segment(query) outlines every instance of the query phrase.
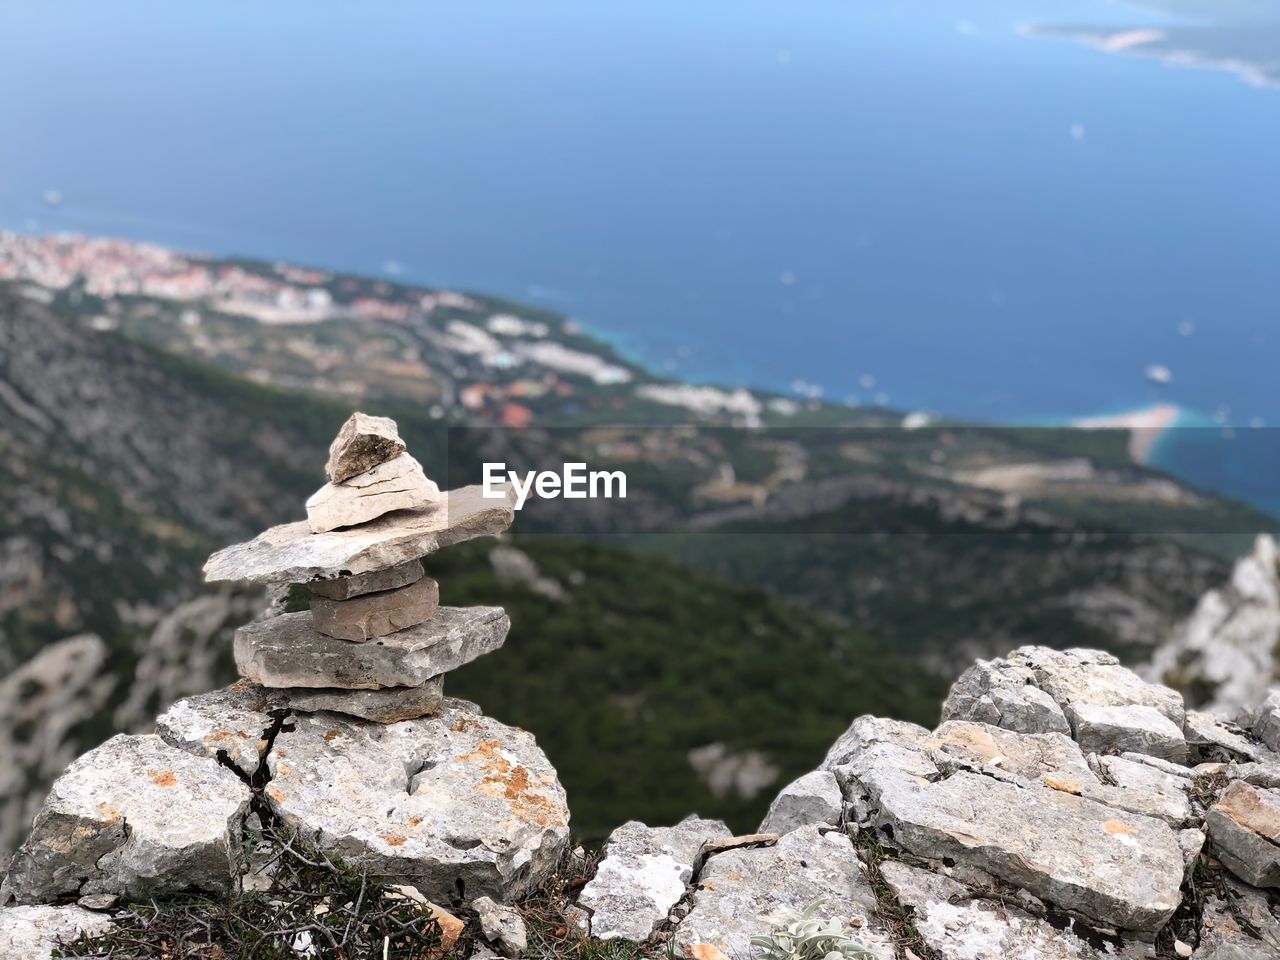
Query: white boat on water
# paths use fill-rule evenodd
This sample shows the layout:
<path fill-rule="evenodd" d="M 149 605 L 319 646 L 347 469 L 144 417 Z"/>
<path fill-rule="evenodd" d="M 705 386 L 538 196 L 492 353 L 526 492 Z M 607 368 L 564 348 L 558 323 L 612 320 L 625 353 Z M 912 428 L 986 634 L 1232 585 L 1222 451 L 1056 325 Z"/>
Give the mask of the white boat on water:
<path fill-rule="evenodd" d="M 1167 385 L 1172 381 L 1173 377 L 1171 370 L 1166 366 L 1159 364 L 1152 364 L 1147 367 L 1145 371 L 1145 376 L 1148 381 L 1161 386 Z"/>

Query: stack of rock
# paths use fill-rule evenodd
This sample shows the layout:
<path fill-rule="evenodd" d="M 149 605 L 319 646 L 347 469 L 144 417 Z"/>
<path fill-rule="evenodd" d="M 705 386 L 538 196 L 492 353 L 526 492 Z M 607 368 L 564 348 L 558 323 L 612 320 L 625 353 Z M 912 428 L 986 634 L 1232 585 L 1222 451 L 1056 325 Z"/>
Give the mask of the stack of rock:
<path fill-rule="evenodd" d="M 213 555 L 205 567 L 207 580 L 306 585 L 312 609 L 269 616 L 236 631 L 235 660 L 243 679 L 227 688 L 181 700 L 157 719 L 155 735 L 119 735 L 81 757 L 56 781 L 0 888 L 0 903 L 45 904 L 193 889 L 225 894 L 262 880 L 246 873 L 243 842 L 251 810 L 390 884 L 407 884 L 439 902 L 507 903 L 525 895 L 552 872 L 567 847 L 569 811 L 556 772 L 530 733 L 489 718 L 475 704 L 443 697 L 442 675 L 502 646 L 510 623 L 501 607 L 440 607 L 438 585 L 424 574 L 422 558 L 445 546 L 507 529 L 514 517 L 512 497 L 486 498 L 478 485 L 442 493 L 408 453 L 392 421 L 355 414 L 334 441 L 327 469 L 330 481 L 307 502 L 308 519 L 277 527 Z"/>
<path fill-rule="evenodd" d="M 329 481 L 306 502 L 307 521 L 271 529 L 254 540 L 216 553 L 205 567 L 208 581 L 249 580 L 277 583 L 305 583 L 311 594 L 310 610 L 267 619 L 242 628 L 235 637 L 235 659 L 240 675 L 281 693 L 291 709 L 306 712 L 327 710 L 382 723 L 429 716 L 441 707 L 444 673 L 502 646 L 510 623 L 501 609 L 440 607 L 438 583 L 425 575 L 421 557 L 442 545 L 506 529 L 512 516 L 507 500 L 480 500 L 473 489 L 444 495 L 407 451 L 393 420 L 356 413 L 345 423 L 331 446 L 326 469 Z"/>

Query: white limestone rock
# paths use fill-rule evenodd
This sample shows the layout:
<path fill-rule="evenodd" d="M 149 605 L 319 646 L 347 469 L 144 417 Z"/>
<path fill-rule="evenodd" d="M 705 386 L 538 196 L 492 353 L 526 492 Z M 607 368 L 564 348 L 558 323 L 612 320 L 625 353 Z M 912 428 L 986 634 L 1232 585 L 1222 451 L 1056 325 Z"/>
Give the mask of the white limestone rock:
<path fill-rule="evenodd" d="M 19 906 L 0 909 L 0 956 L 6 960 L 51 960 L 54 949 L 61 944 L 70 943 L 83 935 L 99 936 L 109 931 L 114 926 L 109 917 L 75 906 Z"/>
<path fill-rule="evenodd" d="M 295 716 L 277 738 L 268 760 L 272 778 L 263 791 L 267 802 L 286 826 L 357 867 L 392 883 L 412 885 L 434 902 L 486 896 L 507 904 L 526 894 L 554 870 L 569 841 L 568 806 L 557 775 L 531 734 L 485 717 L 474 705 L 446 698 L 438 716 L 383 725 L 327 713 Z"/>
<path fill-rule="evenodd" d="M 774 800 L 759 828 L 760 833 L 784 834 L 800 827 L 812 824 L 839 824 L 843 811 L 843 796 L 835 775 L 828 770 L 816 770 L 802 776 L 785 787 Z"/>
<path fill-rule="evenodd" d="M 1072 725 L 1073 735 L 1083 751 L 1090 753 L 1140 753 L 1183 765 L 1187 759 L 1187 747 L 1182 728 L 1153 707 L 1140 704 L 1115 705 L 1100 705 L 1082 702 L 1069 704 L 1065 712 Z"/>
<path fill-rule="evenodd" d="M 734 849 L 711 857 L 702 869 L 692 894 L 692 909 L 675 930 L 672 942 L 677 956 L 693 960 L 706 960 L 712 949 L 728 957 L 749 957 L 752 937 L 769 935 L 817 902 L 817 916 L 847 924 L 848 935 L 861 940 L 878 959 L 891 960 L 896 955 L 892 943 L 876 917 L 878 901 L 850 839 L 837 830 L 813 824 L 783 835 L 775 845 Z"/>
<path fill-rule="evenodd" d="M 651 828 L 637 821 L 626 822 L 610 834 L 595 876 L 581 891 L 577 904 L 588 913 L 590 934 L 599 939 L 619 938 L 639 942 L 647 940 L 685 894 L 700 852 L 707 841 L 732 837 L 730 829 L 721 821 L 690 818 L 672 827 Z"/>
<path fill-rule="evenodd" d="M 314 535 L 306 520 L 270 528 L 252 540 L 222 549 L 211 556 L 204 568 L 206 582 L 246 581 L 267 584 L 284 582 L 299 583 L 357 576 L 394 567 L 425 556 L 441 548 L 476 537 L 500 534 L 510 526 L 514 516 L 515 491 L 507 485 L 501 498 L 485 498 L 480 484 L 444 493 L 440 500 L 418 510 L 398 511 L 363 525 Z"/>
<path fill-rule="evenodd" d="M 924 858 L 955 861 L 958 865 L 990 874 L 1092 922 L 1133 931 L 1155 932 L 1171 917 L 1179 904 L 1185 858 L 1175 831 L 1163 821 L 1131 813 L 1073 793 L 1070 782 L 1032 784 L 1025 775 L 1036 771 L 1034 762 L 985 763 L 981 773 L 935 763 L 929 741 L 900 726 L 895 744 L 893 728 L 881 728 L 881 738 L 867 738 L 847 756 L 843 766 L 847 800 L 865 812 L 866 820 L 899 847 Z M 1082 781 L 1093 774 L 1071 760 L 1071 767 Z M 992 774 L 1002 766 L 1014 767 L 1002 777 Z"/>
<path fill-rule="evenodd" d="M 1240 709 L 1254 709 L 1278 674 L 1277 653 L 1280 648 L 1280 570 L 1277 566 L 1277 546 L 1271 535 L 1258 536 L 1251 554 L 1238 560 L 1229 583 L 1202 596 L 1194 612 L 1167 642 L 1156 649 L 1150 663 L 1141 671 L 1149 678 L 1169 681 L 1185 689 L 1199 691 L 1205 700 L 1197 704 L 1202 710 L 1218 715 L 1234 717 Z"/>
<path fill-rule="evenodd" d="M 418 510 L 439 501 L 441 496 L 438 486 L 426 476 L 419 462 L 406 452 L 397 457 L 338 484 L 330 483 L 317 490 L 305 503 L 311 532 L 318 534 L 363 524 L 392 512 Z"/>
<path fill-rule="evenodd" d="M 325 471 L 331 483 L 340 484 L 404 453 L 406 446 L 398 433 L 398 427 L 393 419 L 356 412 L 344 423 L 331 445 Z"/>
<path fill-rule="evenodd" d="M 500 607 L 440 607 L 429 621 L 368 643 L 354 643 L 320 634 L 312 625 L 310 613 L 305 611 L 248 624 L 235 632 L 234 652 L 237 668 L 243 677 L 271 688 L 329 688 L 373 690 L 388 687 L 415 687 L 503 646 L 511 621 Z"/>
<path fill-rule="evenodd" d="M 72 895 L 111 893 L 126 895 L 195 889 L 216 893 L 228 893 L 234 888 L 243 821 L 250 805 L 250 790 L 234 773 L 210 759 L 169 746 L 157 736 L 118 735 L 74 762 L 54 784 L 28 838 L 13 857 L 4 887 L 20 903 L 34 903 Z"/>
<path fill-rule="evenodd" d="M 473 902 L 472 907 L 476 913 L 483 937 L 491 943 L 498 945 L 504 955 L 512 958 L 519 957 L 528 946 L 527 930 L 524 922 L 518 911 L 510 906 L 499 904 L 489 897 L 480 897 Z"/>
<path fill-rule="evenodd" d="M 980 660 L 962 674 L 952 686 L 942 708 L 942 719 L 980 722 L 1024 733 L 1070 733 L 1070 727 L 1058 703 L 1049 695 L 1035 685 L 1035 676 L 1029 667 L 1013 665 L 1002 659 L 989 661 Z"/>
<path fill-rule="evenodd" d="M 940 960 L 988 960 L 992 958 L 1015 958 L 1019 960 L 1097 960 L 1101 955 L 1069 929 L 1059 930 L 1045 920 L 1008 903 L 982 897 L 951 879 L 932 872 L 895 861 L 887 861 L 881 865 L 881 874 L 898 901 L 909 910 L 914 928 Z"/>
<path fill-rule="evenodd" d="M 1064 710 L 1071 705 L 1088 705 L 1104 707 L 1145 706 L 1155 709 L 1181 730 L 1185 717 L 1185 709 L 1181 695 L 1166 686 L 1149 683 L 1121 664 L 1115 656 L 1101 651 L 1076 649 L 1060 651 L 1041 646 L 1025 646 L 1010 653 L 1007 658 L 1008 663 L 1029 669 L 1037 687 L 1051 696 Z"/>
<path fill-rule="evenodd" d="M 222 753 L 245 776 L 252 777 L 257 771 L 268 747 L 268 735 L 275 717 L 282 716 L 289 706 L 287 699 L 277 691 L 272 691 L 247 681 L 240 681 L 226 688 L 180 700 L 156 720 L 156 732 L 165 743 L 193 754 L 215 759 Z"/>

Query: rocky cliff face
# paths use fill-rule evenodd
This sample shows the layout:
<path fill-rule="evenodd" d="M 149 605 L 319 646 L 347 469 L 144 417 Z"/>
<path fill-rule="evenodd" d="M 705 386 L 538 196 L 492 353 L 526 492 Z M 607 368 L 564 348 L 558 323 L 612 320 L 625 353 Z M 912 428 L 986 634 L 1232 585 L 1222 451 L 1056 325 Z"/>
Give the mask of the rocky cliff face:
<path fill-rule="evenodd" d="M 1237 561 L 1227 584 L 1203 594 L 1194 611 L 1167 642 L 1157 648 L 1149 665 L 1143 671 L 1146 676 L 1179 687 L 1193 703 L 1208 711 L 1230 717 L 1257 704 L 1270 686 L 1280 680 L 1280 571 L 1276 542 L 1270 535 L 1258 536 L 1253 552 Z"/>
<path fill-rule="evenodd" d="M 691 960 L 745 956 L 777 938 L 804 911 L 848 956 L 859 950 L 878 958 L 1076 960 L 1180 958 L 1266 960 L 1280 955 L 1280 691 L 1270 695 L 1240 727 L 1187 708 L 1175 690 L 1144 681 L 1105 652 L 1023 647 L 1003 658 L 975 663 L 953 686 L 936 729 L 868 716 L 858 718 L 832 746 L 820 767 L 782 790 L 757 834 L 734 837 L 722 822 L 691 818 L 669 828 L 626 823 L 611 834 L 596 869 L 566 910 L 570 926 L 553 936 L 632 941 Z M 514 955 L 527 940 L 519 914 L 502 906 L 528 898 L 564 847 L 563 813 L 555 807 L 554 775 L 528 735 L 500 727 L 470 705 L 448 702 L 438 717 L 384 725 L 324 714 L 294 717 L 262 689 L 244 684 L 190 700 L 159 720 L 160 737 L 119 738 L 78 760 L 56 784 L 5 883 L 8 894 L 28 903 L 66 902 L 86 894 L 238 889 L 253 880 L 236 852 L 247 816 L 281 817 L 355 859 L 373 875 L 419 886 L 476 924 L 476 938 Z M 33 907 L 0 910 L 0 943 L 93 924 L 80 907 Z M 168 803 L 183 790 L 201 797 L 200 803 Z"/>

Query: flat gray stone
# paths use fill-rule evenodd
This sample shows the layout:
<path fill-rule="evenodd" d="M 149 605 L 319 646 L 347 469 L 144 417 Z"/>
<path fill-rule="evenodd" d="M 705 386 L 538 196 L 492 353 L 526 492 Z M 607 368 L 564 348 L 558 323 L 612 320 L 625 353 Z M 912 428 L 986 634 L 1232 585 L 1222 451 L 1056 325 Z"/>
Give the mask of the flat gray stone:
<path fill-rule="evenodd" d="M 531 734 L 487 718 L 472 705 L 446 698 L 437 717 L 380 725 L 332 714 L 296 715 L 294 729 L 281 732 L 268 759 L 272 775 L 263 795 L 284 823 L 324 849 L 390 883 L 412 885 L 436 903 L 457 897 L 489 896 L 505 904 L 523 897 L 554 870 L 569 842 L 568 807 L 557 775 Z"/>
<path fill-rule="evenodd" d="M 224 894 L 233 890 L 241 841 L 241 825 L 250 805 L 250 790 L 233 772 L 205 757 L 197 756 L 164 743 L 158 736 L 117 736 L 73 762 L 53 786 L 28 838 L 13 857 L 5 887 L 21 903 L 33 903 L 74 895 L 113 893 L 127 896 L 192 889 Z"/>
<path fill-rule="evenodd" d="M 279 693 L 246 681 L 240 681 L 226 688 L 180 700 L 156 720 L 156 733 L 169 745 L 200 756 L 215 758 L 222 752 L 247 777 L 256 773 L 268 746 L 266 735 L 273 722 L 272 714 L 287 710 L 289 702 Z"/>
<path fill-rule="evenodd" d="M 358 527 L 314 535 L 305 520 L 271 528 L 250 541 L 228 547 L 211 556 L 204 568 L 206 582 L 247 581 L 261 583 L 291 582 L 295 583 L 355 576 L 394 567 L 460 541 L 505 532 L 514 518 L 515 492 L 509 485 L 502 499 L 485 498 L 480 484 L 443 493 L 441 500 L 420 510 L 395 512 Z"/>
<path fill-rule="evenodd" d="M 484 939 L 499 946 L 505 956 L 514 958 L 520 956 L 528 946 L 527 930 L 523 920 L 516 908 L 496 903 L 491 897 L 480 897 L 473 902 L 472 907 L 475 911 Z"/>
<path fill-rule="evenodd" d="M 1175 723 L 1153 707 L 1141 704 L 1115 705 L 1100 705 L 1080 702 L 1069 705 L 1065 712 L 1072 725 L 1074 738 L 1086 753 L 1139 753 L 1182 764 L 1188 759 L 1187 746 L 1181 725 Z"/>
<path fill-rule="evenodd" d="M 338 484 L 329 483 L 318 490 L 305 502 L 310 530 L 316 534 L 364 524 L 394 511 L 417 510 L 439 501 L 441 496 L 438 486 L 426 477 L 419 462 L 406 452 L 397 457 Z"/>
<path fill-rule="evenodd" d="M 501 647 L 511 624 L 502 607 L 440 607 L 428 622 L 368 643 L 355 643 L 326 636 L 313 629 L 310 613 L 304 611 L 246 625 L 235 632 L 234 659 L 241 676 L 272 688 L 318 688 L 371 689 L 420 686 L 429 680 Z"/>
<path fill-rule="evenodd" d="M 324 581 L 313 581 L 308 585 L 312 596 L 338 601 L 347 600 L 357 596 L 408 586 L 424 577 L 424 569 L 420 560 L 415 559 L 390 568 L 356 576 Z"/>
<path fill-rule="evenodd" d="M 331 445 L 325 471 L 331 483 L 338 484 L 367 471 L 402 454 L 407 447 L 398 434 L 398 427 L 393 419 L 356 412 L 343 424 Z"/>
<path fill-rule="evenodd" d="M 1002 659 L 989 661 L 980 660 L 964 672 L 952 686 L 942 708 L 942 719 L 979 722 L 1023 733 L 1070 733 L 1070 727 L 1058 703 L 1049 694 L 1035 686 L 1035 674 L 1029 667 L 1013 665 Z"/>
<path fill-rule="evenodd" d="M 312 597 L 310 609 L 314 629 L 328 636 L 356 642 L 363 642 L 392 634 L 425 622 L 434 615 L 439 606 L 439 587 L 435 580 L 424 577 L 405 587 L 363 595 L 346 600 L 336 601 L 321 597 Z"/>
<path fill-rule="evenodd" d="M 877 957 L 889 960 L 895 956 L 893 946 L 876 918 L 877 899 L 850 839 L 838 831 L 812 824 L 788 833 L 773 846 L 735 849 L 709 858 L 691 895 L 692 908 L 676 929 L 672 940 L 677 957 L 705 960 L 711 948 L 730 958 L 751 956 L 751 937 L 769 935 L 817 902 L 816 916 L 846 924 L 849 936 L 861 940 Z"/>
<path fill-rule="evenodd" d="M 722 821 L 689 818 L 672 827 L 651 828 L 637 821 L 627 822 L 613 831 L 607 842 L 595 876 L 581 891 L 577 902 L 590 916 L 590 934 L 599 939 L 623 939 L 638 942 L 646 941 L 685 894 L 701 850 L 708 840 L 726 839 L 733 835 Z"/>
<path fill-rule="evenodd" d="M 924 757 L 908 770 L 870 760 L 848 766 L 861 768 L 846 786 L 846 796 L 866 808 L 871 825 L 892 836 L 894 844 L 918 856 L 940 860 L 948 858 L 1001 879 L 1098 924 L 1136 931 L 1154 932 L 1167 922 L 1179 905 L 1184 859 L 1175 831 L 1163 821 L 1117 809 L 1060 788 L 1029 786 L 962 769 L 947 776 L 935 766 L 932 776 L 919 776 Z"/>
<path fill-rule="evenodd" d="M 895 861 L 885 861 L 880 868 L 885 881 L 900 903 L 909 909 L 914 928 L 940 960 L 972 960 L 1009 957 L 1018 960 L 1097 960 L 1101 955 L 1069 929 L 1059 930 L 1048 922 L 1006 902 L 985 898 L 947 877 Z"/>
<path fill-rule="evenodd" d="M 313 689 L 293 688 L 283 691 L 293 709 L 306 712 L 331 711 L 383 724 L 415 719 L 432 715 L 439 711 L 443 696 L 443 676 L 437 676 L 416 687 L 397 687 L 374 690 Z"/>
<path fill-rule="evenodd" d="M 9 960 L 51 960 L 55 947 L 62 943 L 70 943 L 82 935 L 99 936 L 111 929 L 113 924 L 109 918 L 77 906 L 19 906 L 0 909 L 0 956 Z"/>
<path fill-rule="evenodd" d="M 843 812 L 843 797 L 841 789 L 834 774 L 825 770 L 816 770 L 804 775 L 783 788 L 773 802 L 759 828 L 760 833 L 781 835 L 808 824 L 838 824 Z"/>
<path fill-rule="evenodd" d="M 1280 790 L 1256 787 L 1243 781 L 1236 781 L 1230 784 L 1206 815 L 1206 826 L 1217 857 L 1230 871 L 1250 885 L 1262 888 L 1280 888 Z"/>

